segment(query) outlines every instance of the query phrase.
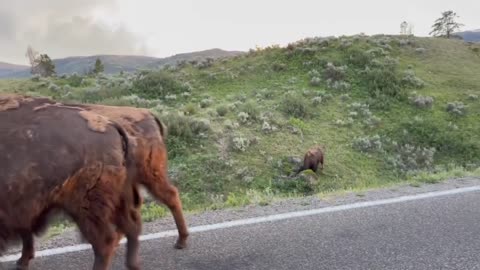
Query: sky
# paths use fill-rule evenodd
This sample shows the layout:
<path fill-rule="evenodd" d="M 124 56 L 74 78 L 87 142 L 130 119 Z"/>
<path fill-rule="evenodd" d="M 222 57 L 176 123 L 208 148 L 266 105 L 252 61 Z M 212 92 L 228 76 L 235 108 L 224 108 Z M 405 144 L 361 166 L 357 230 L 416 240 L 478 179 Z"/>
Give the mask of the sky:
<path fill-rule="evenodd" d="M 399 34 L 401 21 L 406 21 L 414 25 L 414 34 L 418 36 L 428 36 L 434 21 L 440 16 L 442 11 L 453 10 L 460 16 L 459 21 L 465 25 L 462 30 L 480 29 L 480 1 L 464 0 L 406 0 L 400 1 L 378 0 L 338 0 L 332 1 L 310 0 L 131 0 L 0 0 L 0 62 L 28 64 L 25 54 L 28 44 L 41 53 L 46 53 L 52 58 L 106 54 L 143 55 L 164 57 L 180 53 L 216 48 L 228 50 L 247 50 L 258 46 L 263 47 L 275 44 L 284 45 L 307 37 L 352 35 L 362 33 L 369 34 Z"/>

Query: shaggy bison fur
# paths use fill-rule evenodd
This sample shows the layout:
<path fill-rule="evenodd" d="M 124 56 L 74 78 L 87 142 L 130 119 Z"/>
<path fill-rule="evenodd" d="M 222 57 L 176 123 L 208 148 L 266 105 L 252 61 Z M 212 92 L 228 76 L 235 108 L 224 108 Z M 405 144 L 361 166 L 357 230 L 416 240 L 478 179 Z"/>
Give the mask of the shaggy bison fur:
<path fill-rule="evenodd" d="M 165 144 L 166 128 L 161 121 L 148 110 L 139 108 L 97 105 L 85 104 L 87 105 L 69 104 L 67 106 L 78 106 L 83 109 L 89 111 L 105 116 L 120 124 L 126 131 L 133 145 L 133 152 L 136 170 L 135 183 L 142 185 L 159 201 L 167 206 L 171 211 L 178 230 L 179 236 L 174 247 L 182 249 L 187 246 L 188 231 L 185 219 L 183 214 L 182 205 L 177 188 L 170 183 L 168 175 L 168 162 L 167 149 Z"/>
<path fill-rule="evenodd" d="M 16 95 L 2 95 L 0 101 L 0 251 L 5 249 L 11 240 L 23 239 L 22 257 L 16 262 L 19 269 L 27 269 L 30 261 L 34 256 L 33 235 L 41 233 L 47 225 L 47 217 L 58 210 L 68 214 L 77 225 L 83 236 L 92 246 L 95 256 L 93 270 L 106 270 L 111 263 L 117 238 L 116 229 L 127 237 L 127 265 L 129 269 L 139 269 L 138 260 L 139 236 L 141 229 L 141 220 L 138 211 L 138 192 L 132 178 L 135 172 L 129 138 L 122 127 L 103 116 L 79 108 L 63 106 L 44 98 L 34 98 Z"/>

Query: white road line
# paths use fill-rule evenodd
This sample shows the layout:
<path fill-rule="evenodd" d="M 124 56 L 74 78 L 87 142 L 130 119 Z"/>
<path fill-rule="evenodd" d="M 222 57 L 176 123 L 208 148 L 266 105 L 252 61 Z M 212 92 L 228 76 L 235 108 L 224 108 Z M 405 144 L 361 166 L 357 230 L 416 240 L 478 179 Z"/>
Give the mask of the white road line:
<path fill-rule="evenodd" d="M 467 187 L 450 190 L 432 192 L 398 197 L 387 199 L 355 203 L 308 210 L 292 212 L 252 218 L 238 220 L 214 224 L 197 226 L 189 228 L 190 233 L 195 233 L 235 227 L 253 224 L 263 223 L 308 216 L 341 211 L 353 209 L 392 204 L 443 196 L 459 194 L 471 192 L 480 191 L 480 186 Z M 35 257 L 43 257 L 56 255 L 87 250 L 91 248 L 91 244 L 82 244 L 50 249 L 37 251 Z M 140 241 L 146 241 L 156 239 L 169 237 L 178 235 L 176 229 L 162 232 L 140 236 Z M 15 261 L 21 256 L 19 254 L 0 257 L 0 262 L 8 262 Z M 127 239 L 122 239 L 121 243 L 125 243 Z"/>

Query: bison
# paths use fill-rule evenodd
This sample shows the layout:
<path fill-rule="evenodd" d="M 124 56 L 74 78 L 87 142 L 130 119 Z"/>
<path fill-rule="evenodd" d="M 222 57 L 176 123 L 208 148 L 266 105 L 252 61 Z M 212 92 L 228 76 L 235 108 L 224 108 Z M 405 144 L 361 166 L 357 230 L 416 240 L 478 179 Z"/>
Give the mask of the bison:
<path fill-rule="evenodd" d="M 324 167 L 324 152 L 325 146 L 315 145 L 315 146 L 311 147 L 304 156 L 304 158 L 303 165 L 296 171 L 296 175 L 297 174 L 305 170 L 311 169 L 312 171 L 317 172 L 319 164 L 322 171 Z"/>
<path fill-rule="evenodd" d="M 104 116 L 76 107 L 63 106 L 45 98 L 34 98 L 17 95 L 0 95 L 0 195 L 0 251 L 6 248 L 8 242 L 19 238 L 23 240 L 22 256 L 17 262 L 18 269 L 28 269 L 29 262 L 34 257 L 33 234 L 39 234 L 45 227 L 48 216 L 58 210 L 65 212 L 77 225 L 83 236 L 92 246 L 95 256 L 93 270 L 105 270 L 110 266 L 117 238 L 116 229 L 127 236 L 127 255 L 126 262 L 128 269 L 139 269 L 138 258 L 139 236 L 141 229 L 141 220 L 138 210 L 138 192 L 132 178 L 136 174 L 130 140 L 122 127 Z"/>
<path fill-rule="evenodd" d="M 150 193 L 159 201 L 165 204 L 171 211 L 175 221 L 178 230 L 179 236 L 175 244 L 175 248 L 182 249 L 187 246 L 187 239 L 189 234 L 183 213 L 182 205 L 177 188 L 170 183 L 168 176 L 168 162 L 167 149 L 165 144 L 166 128 L 160 120 L 152 114 L 149 110 L 140 108 L 98 105 L 88 104 L 64 104 L 67 106 L 76 106 L 88 111 L 94 112 L 107 117 L 120 124 L 126 131 L 133 143 L 133 152 L 136 170 L 136 183 L 145 186 Z"/>
<path fill-rule="evenodd" d="M 148 110 L 139 108 L 84 104 L 65 103 L 62 106 L 80 109 L 93 112 L 97 114 L 102 115 L 121 125 L 126 131 L 132 146 L 132 153 L 134 161 L 135 172 L 134 181 L 136 184 L 145 186 L 150 193 L 158 200 L 166 205 L 172 213 L 179 233 L 179 236 L 175 244 L 175 248 L 182 249 L 187 246 L 187 239 L 189 234 L 183 213 L 182 205 L 177 188 L 169 182 L 167 171 L 168 165 L 167 149 L 165 144 L 166 128 L 161 121 Z M 137 210 L 141 202 L 141 197 L 136 193 L 136 204 Z M 118 243 L 122 236 L 122 234 L 119 230 L 116 242 Z M 47 105 L 54 101 L 46 100 Z M 138 192 L 138 188 L 133 190 Z"/>

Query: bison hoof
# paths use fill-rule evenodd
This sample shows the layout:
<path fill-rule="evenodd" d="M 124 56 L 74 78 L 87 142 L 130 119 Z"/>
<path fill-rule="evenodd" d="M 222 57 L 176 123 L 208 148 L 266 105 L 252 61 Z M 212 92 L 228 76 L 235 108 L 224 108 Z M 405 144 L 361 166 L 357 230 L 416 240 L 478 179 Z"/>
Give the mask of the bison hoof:
<path fill-rule="evenodd" d="M 175 244 L 174 247 L 177 249 L 185 249 L 187 246 L 186 241 L 182 241 L 178 240 Z"/>
<path fill-rule="evenodd" d="M 130 270 L 140 270 L 142 269 L 138 266 L 128 266 L 127 268 Z"/>
<path fill-rule="evenodd" d="M 16 267 L 13 269 L 18 270 L 28 270 L 29 267 L 27 263 L 27 265 L 23 264 L 16 264 Z"/>

